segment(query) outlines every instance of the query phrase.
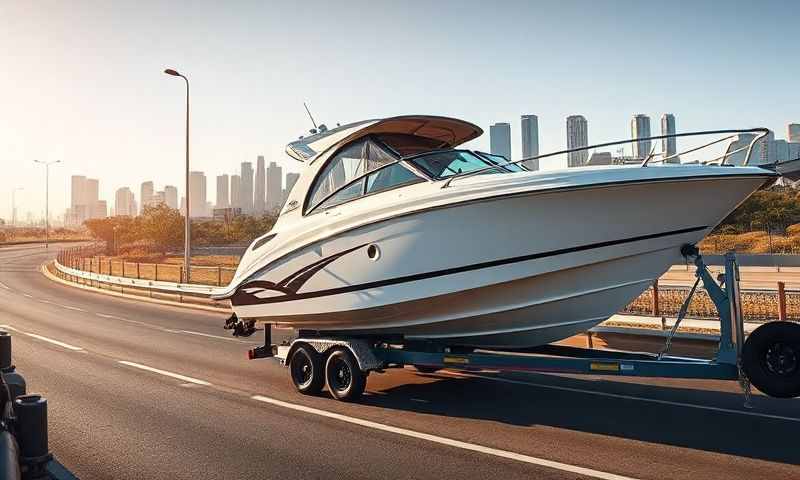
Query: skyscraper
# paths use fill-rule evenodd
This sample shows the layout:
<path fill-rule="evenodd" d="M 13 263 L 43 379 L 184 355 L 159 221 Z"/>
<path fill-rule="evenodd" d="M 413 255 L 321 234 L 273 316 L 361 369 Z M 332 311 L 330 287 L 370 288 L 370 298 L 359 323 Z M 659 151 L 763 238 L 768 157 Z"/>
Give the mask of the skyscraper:
<path fill-rule="evenodd" d="M 243 208 L 241 198 L 241 177 L 238 175 L 232 175 L 230 178 L 230 206 L 234 208 Z"/>
<path fill-rule="evenodd" d="M 223 174 L 218 176 L 217 175 L 216 192 L 216 208 L 226 208 L 230 206 L 229 195 L 229 178 L 227 174 Z"/>
<path fill-rule="evenodd" d="M 190 171 L 189 178 L 189 217 L 203 217 L 208 216 L 205 211 L 206 209 L 206 178 L 204 173 L 200 171 Z"/>
<path fill-rule="evenodd" d="M 166 205 L 170 208 L 174 209 L 178 209 L 179 205 L 178 204 L 178 191 L 176 187 L 170 185 L 166 185 L 164 189 L 164 201 Z"/>
<path fill-rule="evenodd" d="M 635 114 L 631 120 L 631 138 L 634 139 L 647 138 L 651 136 L 650 123 L 650 119 L 647 115 L 641 114 Z M 652 145 L 652 140 L 643 140 L 641 141 L 633 142 L 633 157 L 644 159 L 650 154 Z"/>
<path fill-rule="evenodd" d="M 521 129 L 522 151 L 522 157 L 527 158 L 539 155 L 538 126 L 538 117 L 535 115 L 521 115 Z M 523 162 L 523 165 L 530 170 L 539 170 L 539 159 Z"/>
<path fill-rule="evenodd" d="M 76 226 L 81 225 L 85 220 L 89 218 L 89 207 L 86 198 L 87 180 L 85 176 L 77 175 L 71 176 L 71 199 L 69 213 L 67 223 Z"/>
<path fill-rule="evenodd" d="M 154 185 L 152 181 L 146 181 L 141 184 L 140 193 L 140 214 L 144 211 L 145 207 L 150 206 L 151 204 L 152 197 L 154 193 Z"/>
<path fill-rule="evenodd" d="M 800 124 L 796 123 L 791 123 L 787 125 L 787 138 L 788 142 L 795 143 L 800 143 Z"/>
<path fill-rule="evenodd" d="M 669 138 L 667 139 L 662 139 L 662 152 L 666 153 L 667 158 L 666 163 L 680 163 L 679 157 L 669 158 L 677 153 L 677 138 Z M 661 116 L 661 136 L 670 135 L 676 134 L 675 116 L 669 113 L 666 113 Z"/>
<path fill-rule="evenodd" d="M 254 191 L 254 212 L 260 214 L 265 212 L 269 206 L 269 202 L 267 202 L 265 193 L 266 183 L 265 161 L 263 156 L 257 156 L 257 164 L 255 176 Z"/>
<path fill-rule="evenodd" d="M 503 156 L 510 161 L 511 159 L 511 133 L 510 124 L 501 122 L 490 126 L 490 153 Z"/>
<path fill-rule="evenodd" d="M 266 201 L 268 211 L 272 212 L 280 208 L 282 203 L 282 184 L 283 180 L 282 175 L 282 168 L 274 162 L 270 162 L 267 172 L 267 184 Z"/>
<path fill-rule="evenodd" d="M 133 193 L 129 187 L 122 187 L 117 189 L 115 194 L 114 215 L 117 216 L 136 216 L 136 211 L 134 207 L 135 202 Z"/>
<path fill-rule="evenodd" d="M 242 213 L 251 214 L 254 212 L 253 181 L 253 173 L 252 164 L 248 162 L 241 163 L 240 197 Z"/>
<path fill-rule="evenodd" d="M 567 143 L 567 149 L 570 149 L 588 146 L 588 121 L 581 115 L 573 115 L 567 117 L 566 121 Z M 568 153 L 568 167 L 575 167 L 585 165 L 588 159 L 588 150 L 582 150 Z"/>

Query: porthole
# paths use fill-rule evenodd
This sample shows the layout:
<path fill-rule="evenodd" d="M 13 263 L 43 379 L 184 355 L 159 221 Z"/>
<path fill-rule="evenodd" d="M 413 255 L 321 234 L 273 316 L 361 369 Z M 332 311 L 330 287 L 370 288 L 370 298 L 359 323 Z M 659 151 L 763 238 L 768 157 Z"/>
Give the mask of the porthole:
<path fill-rule="evenodd" d="M 373 244 L 368 246 L 367 250 L 367 254 L 370 259 L 374 261 L 377 261 L 380 257 L 380 249 L 375 245 Z"/>

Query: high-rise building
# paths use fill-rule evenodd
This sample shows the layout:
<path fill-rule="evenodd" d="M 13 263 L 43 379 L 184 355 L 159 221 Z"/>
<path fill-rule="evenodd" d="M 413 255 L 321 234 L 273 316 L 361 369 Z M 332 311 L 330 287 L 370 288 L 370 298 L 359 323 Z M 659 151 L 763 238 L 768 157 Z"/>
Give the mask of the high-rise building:
<path fill-rule="evenodd" d="M 141 184 L 140 191 L 140 213 L 142 213 L 146 207 L 151 205 L 152 197 L 154 193 L 154 185 L 152 181 L 146 181 Z"/>
<path fill-rule="evenodd" d="M 535 115 L 521 115 L 521 129 L 522 151 L 522 157 L 527 158 L 539 155 L 538 126 L 538 117 Z M 539 170 L 539 159 L 522 162 L 523 165 L 530 170 L 534 171 Z"/>
<path fill-rule="evenodd" d="M 567 149 L 579 148 L 588 146 L 588 121 L 581 115 L 573 115 L 567 117 L 566 121 L 567 143 Z M 581 166 L 587 163 L 589 157 L 587 149 L 568 153 L 568 167 L 576 167 Z"/>
<path fill-rule="evenodd" d="M 282 184 L 283 180 L 282 175 L 282 168 L 274 162 L 271 162 L 267 170 L 267 184 L 266 201 L 268 211 L 272 212 L 280 208 L 282 204 Z"/>
<path fill-rule="evenodd" d="M 225 208 L 229 207 L 229 178 L 227 174 L 224 174 L 217 176 L 216 185 L 216 208 Z"/>
<path fill-rule="evenodd" d="M 129 187 L 122 187 L 116 190 L 115 194 L 114 215 L 117 216 L 135 216 L 137 212 L 134 207 L 135 203 L 134 195 Z"/>
<path fill-rule="evenodd" d="M 680 157 L 674 156 L 677 152 L 677 139 L 673 137 L 674 138 L 668 138 L 662 139 L 662 152 L 666 154 L 666 163 L 680 163 Z M 675 116 L 669 113 L 666 113 L 661 116 L 661 136 L 672 135 L 676 134 Z"/>
<path fill-rule="evenodd" d="M 242 162 L 241 167 L 240 194 L 241 207 L 244 214 L 252 214 L 254 211 L 254 188 L 253 190 L 254 185 L 253 170 L 251 162 Z"/>
<path fill-rule="evenodd" d="M 269 203 L 266 199 L 266 194 L 265 190 L 266 186 L 266 180 L 265 161 L 263 156 L 258 156 L 254 184 L 254 212 L 260 214 L 264 212 L 269 208 Z"/>
<path fill-rule="evenodd" d="M 209 216 L 205 213 L 207 200 L 206 195 L 206 187 L 207 187 L 205 174 L 200 171 L 189 171 L 189 217 L 202 217 Z"/>
<path fill-rule="evenodd" d="M 631 120 L 631 138 L 634 139 L 647 138 L 651 137 L 650 123 L 650 119 L 647 115 L 641 114 L 635 114 Z M 652 140 L 642 140 L 640 141 L 633 142 L 633 157 L 644 159 L 650 154 L 652 145 Z"/>
<path fill-rule="evenodd" d="M 166 185 L 164 189 L 164 201 L 166 205 L 170 208 L 174 209 L 178 209 L 178 191 L 176 187 L 170 185 Z"/>
<path fill-rule="evenodd" d="M 490 126 L 490 153 L 497 155 L 501 155 L 511 162 L 511 131 L 510 124 L 500 122 Z"/>
<path fill-rule="evenodd" d="M 241 214 L 242 207 L 241 194 L 241 179 L 240 175 L 232 175 L 230 178 L 230 206 L 233 208 L 238 208 Z"/>
<path fill-rule="evenodd" d="M 764 138 L 757 143 L 759 147 L 758 156 L 756 156 L 755 150 L 751 156 L 751 163 L 756 164 L 760 164 L 773 163 L 777 161 L 777 147 L 774 136 L 774 132 L 770 130 Z"/>
<path fill-rule="evenodd" d="M 106 218 L 108 215 L 108 211 L 107 202 L 104 200 L 96 200 L 91 207 L 91 218 L 95 219 Z"/>
<path fill-rule="evenodd" d="M 788 142 L 793 143 L 800 143 L 800 123 L 791 123 L 787 125 L 787 138 Z"/>
<path fill-rule="evenodd" d="M 789 160 L 795 160 L 800 159 L 800 142 L 789 142 L 788 145 L 788 156 Z"/>
<path fill-rule="evenodd" d="M 80 226 L 85 220 L 89 218 L 89 207 L 86 196 L 87 184 L 86 176 L 76 175 L 71 176 L 71 199 L 69 211 L 67 216 L 66 223 L 73 226 Z"/>

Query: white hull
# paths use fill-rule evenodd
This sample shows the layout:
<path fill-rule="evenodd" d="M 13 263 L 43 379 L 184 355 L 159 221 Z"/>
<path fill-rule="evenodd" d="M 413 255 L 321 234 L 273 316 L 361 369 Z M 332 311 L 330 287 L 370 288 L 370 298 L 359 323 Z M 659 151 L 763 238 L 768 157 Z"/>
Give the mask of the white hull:
<path fill-rule="evenodd" d="M 484 190 L 480 197 L 468 190 L 461 202 L 449 191 L 446 205 L 435 202 L 405 210 L 396 193 L 378 194 L 372 201 L 392 203 L 393 210 L 404 214 L 382 219 L 379 208 L 371 221 L 355 224 L 348 219 L 364 217 L 356 201 L 333 209 L 341 222 L 329 224 L 302 248 L 286 253 L 276 246 L 276 259 L 266 259 L 258 271 L 238 274 L 240 292 L 231 299 L 236 315 L 300 329 L 380 335 L 401 335 L 410 339 L 442 341 L 454 345 L 506 347 L 534 346 L 558 340 L 589 329 L 620 310 L 673 264 L 681 261 L 680 245 L 697 242 L 768 178 L 750 169 L 740 175 L 726 175 L 734 169 L 693 166 L 695 172 L 709 169 L 718 178 L 695 174 L 670 180 L 628 181 L 581 185 L 579 194 L 574 188 L 541 188 L 530 180 L 546 176 L 529 172 L 516 176 L 520 181 L 491 186 L 492 179 L 469 179 Z M 621 176 L 641 175 L 649 169 L 617 169 Z M 371 245 L 379 250 L 377 259 L 369 257 Z M 674 173 L 690 171 L 692 167 L 675 167 Z M 491 198 L 487 198 L 487 186 L 492 187 Z"/>

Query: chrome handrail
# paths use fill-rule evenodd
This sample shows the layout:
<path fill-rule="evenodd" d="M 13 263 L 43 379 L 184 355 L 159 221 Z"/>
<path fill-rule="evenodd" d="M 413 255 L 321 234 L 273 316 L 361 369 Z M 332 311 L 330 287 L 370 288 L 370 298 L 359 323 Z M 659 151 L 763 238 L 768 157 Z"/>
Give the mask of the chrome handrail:
<path fill-rule="evenodd" d="M 581 151 L 636 142 L 695 136 L 721 134 L 728 134 L 761 133 L 749 143 L 746 157 L 743 165 L 748 165 L 754 144 L 765 137 L 769 133 L 769 129 L 763 128 L 753 128 L 751 129 L 732 129 L 689 132 L 640 138 L 636 138 L 572 148 L 506 162 L 497 166 L 514 165 L 523 162 Z M 456 178 L 464 178 L 476 175 L 498 167 L 492 166 L 454 175 L 445 179 L 441 188 L 447 188 Z M 708 145 L 687 150 L 664 158 L 664 160 L 686 154 L 715 144 L 728 139 L 734 138 L 734 134 L 723 139 L 715 141 Z M 723 157 L 720 164 L 724 165 L 730 153 Z M 643 162 L 641 166 L 646 167 L 648 162 Z"/>

